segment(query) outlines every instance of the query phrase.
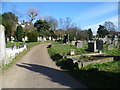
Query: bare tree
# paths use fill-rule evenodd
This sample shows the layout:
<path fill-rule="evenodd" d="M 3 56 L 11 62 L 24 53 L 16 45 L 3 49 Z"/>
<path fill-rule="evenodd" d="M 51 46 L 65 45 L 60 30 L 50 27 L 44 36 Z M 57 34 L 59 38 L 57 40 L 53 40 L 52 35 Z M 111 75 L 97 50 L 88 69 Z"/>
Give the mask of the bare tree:
<path fill-rule="evenodd" d="M 71 29 L 72 22 L 71 24 L 72 21 L 70 17 L 66 17 L 65 24 L 65 28 L 67 31 L 70 27 Z"/>
<path fill-rule="evenodd" d="M 46 20 L 50 25 L 51 30 L 56 30 L 56 29 L 58 25 L 58 23 L 56 19 L 51 16 L 47 16 L 43 19 Z"/>
<path fill-rule="evenodd" d="M 116 30 L 116 26 L 112 23 L 114 22 L 109 21 L 107 22 L 105 22 L 104 25 L 105 28 L 110 31 L 115 31 Z"/>
<path fill-rule="evenodd" d="M 58 22 L 59 27 L 58 25 L 59 29 L 64 30 L 65 26 L 64 25 L 64 21 L 61 17 Z"/>
<path fill-rule="evenodd" d="M 29 8 L 28 11 L 28 15 L 30 19 L 30 23 L 32 23 L 32 22 L 35 18 L 35 17 L 39 15 L 39 10 L 35 8 Z"/>

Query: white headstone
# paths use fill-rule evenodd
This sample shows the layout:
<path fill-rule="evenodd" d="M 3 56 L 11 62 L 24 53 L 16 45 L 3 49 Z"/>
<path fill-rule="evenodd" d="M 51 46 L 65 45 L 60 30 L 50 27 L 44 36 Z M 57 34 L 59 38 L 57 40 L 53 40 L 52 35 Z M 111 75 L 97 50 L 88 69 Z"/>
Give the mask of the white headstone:
<path fill-rule="evenodd" d="M 46 41 L 46 38 L 44 36 L 43 40 Z"/>
<path fill-rule="evenodd" d="M 28 37 L 26 35 L 25 37 L 25 41 L 28 41 Z"/>
<path fill-rule="evenodd" d="M 7 36 L 7 41 L 8 43 L 9 39 Z"/>
<path fill-rule="evenodd" d="M 2 63 L 2 59 L 3 61 L 5 57 L 5 38 L 4 29 L 5 31 L 4 26 L 0 25 L 0 64 Z"/>
<path fill-rule="evenodd" d="M 76 41 L 71 41 L 71 44 L 74 45 L 75 45 Z"/>
<path fill-rule="evenodd" d="M 40 41 L 40 37 L 39 38 L 38 36 L 37 41 Z"/>
<path fill-rule="evenodd" d="M 52 37 L 50 35 L 49 40 L 52 40 Z"/>
<path fill-rule="evenodd" d="M 43 38 L 41 37 L 39 37 L 40 41 L 43 41 Z"/>

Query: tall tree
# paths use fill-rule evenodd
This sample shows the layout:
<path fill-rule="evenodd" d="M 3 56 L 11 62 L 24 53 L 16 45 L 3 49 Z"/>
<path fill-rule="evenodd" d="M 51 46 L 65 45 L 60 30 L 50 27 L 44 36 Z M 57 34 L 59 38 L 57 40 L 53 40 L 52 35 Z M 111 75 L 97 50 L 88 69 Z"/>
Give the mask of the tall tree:
<path fill-rule="evenodd" d="M 109 34 L 109 32 L 104 26 L 100 25 L 99 26 L 97 33 L 99 37 L 106 37 L 104 36 Z"/>
<path fill-rule="evenodd" d="M 72 21 L 70 17 L 66 17 L 65 24 L 65 28 L 67 31 L 70 27 L 71 29 L 72 22 L 71 24 Z"/>
<path fill-rule="evenodd" d="M 104 23 L 104 27 L 108 30 L 111 31 L 115 31 L 116 29 L 116 27 L 113 22 L 109 21 L 108 21 Z"/>
<path fill-rule="evenodd" d="M 60 30 L 64 30 L 64 26 L 65 28 L 64 23 L 65 23 L 63 19 L 61 17 L 58 21 L 58 26 Z"/>
<path fill-rule="evenodd" d="M 11 12 L 7 12 L 7 13 L 2 14 L 2 23 L 4 27 L 5 25 L 5 29 L 6 39 L 8 36 L 11 41 L 11 36 L 15 35 L 14 34 L 15 29 L 16 31 L 16 25 L 18 22 L 18 18 L 19 17 L 15 16 L 16 15 Z"/>
<path fill-rule="evenodd" d="M 93 36 L 93 34 L 91 29 L 92 28 L 88 29 L 89 40 L 91 40 Z"/>
<path fill-rule="evenodd" d="M 22 26 L 17 26 L 16 35 L 16 37 L 18 41 L 22 41 L 22 37 L 23 39 L 24 34 Z"/>
<path fill-rule="evenodd" d="M 110 36 L 114 36 L 116 34 L 117 30 L 117 26 L 115 26 L 113 22 L 109 21 L 104 23 L 104 27 L 109 31 L 110 31 L 109 37 Z"/>
<path fill-rule="evenodd" d="M 44 30 L 46 31 L 50 29 L 50 27 L 49 23 L 45 20 L 38 20 L 34 23 L 34 27 L 36 27 L 38 32 Z"/>

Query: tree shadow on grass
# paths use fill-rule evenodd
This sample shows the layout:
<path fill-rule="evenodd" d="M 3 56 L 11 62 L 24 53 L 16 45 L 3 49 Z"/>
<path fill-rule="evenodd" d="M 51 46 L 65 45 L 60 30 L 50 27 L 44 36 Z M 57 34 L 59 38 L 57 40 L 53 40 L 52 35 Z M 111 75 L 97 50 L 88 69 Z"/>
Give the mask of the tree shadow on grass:
<path fill-rule="evenodd" d="M 63 58 L 63 56 L 59 54 L 54 54 L 56 55 L 51 56 L 51 58 L 53 61 L 57 61 Z"/>
<path fill-rule="evenodd" d="M 68 75 L 65 71 L 58 70 L 48 67 L 35 64 L 22 63 L 22 66 L 21 64 L 17 64 L 18 67 L 19 65 L 19 67 L 27 69 L 34 72 L 42 74 L 48 77 L 48 79 L 52 81 L 53 82 L 55 82 L 65 86 L 68 86 L 72 88 L 80 88 L 81 87 L 82 88 L 83 87 L 80 83 L 76 82 L 73 78 L 72 79 L 70 75 L 69 77 L 69 73 Z"/>
<path fill-rule="evenodd" d="M 71 72 L 70 73 L 81 81 L 84 82 L 85 85 L 90 88 L 120 88 L 120 84 L 119 86 L 120 82 L 120 73 L 115 73 L 103 71 L 100 71 L 96 68 L 91 68 L 93 69 L 84 70 L 80 69 L 82 70 L 77 70 L 73 72 L 75 73 Z"/>

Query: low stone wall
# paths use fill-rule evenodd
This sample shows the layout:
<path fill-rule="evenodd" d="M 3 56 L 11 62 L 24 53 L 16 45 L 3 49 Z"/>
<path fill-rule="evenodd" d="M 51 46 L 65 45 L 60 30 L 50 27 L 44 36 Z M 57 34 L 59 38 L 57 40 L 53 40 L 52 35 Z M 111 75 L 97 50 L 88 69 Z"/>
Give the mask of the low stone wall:
<path fill-rule="evenodd" d="M 14 57 L 15 59 L 15 56 L 22 52 L 26 49 L 27 49 L 25 45 L 24 47 L 17 49 L 13 49 L 12 51 L 12 48 L 6 48 L 5 52 L 6 50 L 5 58 L 1 61 L 2 65 L 9 64 Z"/>
<path fill-rule="evenodd" d="M 78 63 L 78 67 L 81 68 L 86 66 L 90 64 L 98 64 L 96 63 L 100 64 L 113 61 L 113 58 L 106 58 L 104 59 L 94 60 L 90 60 L 78 62 L 76 61 Z"/>

